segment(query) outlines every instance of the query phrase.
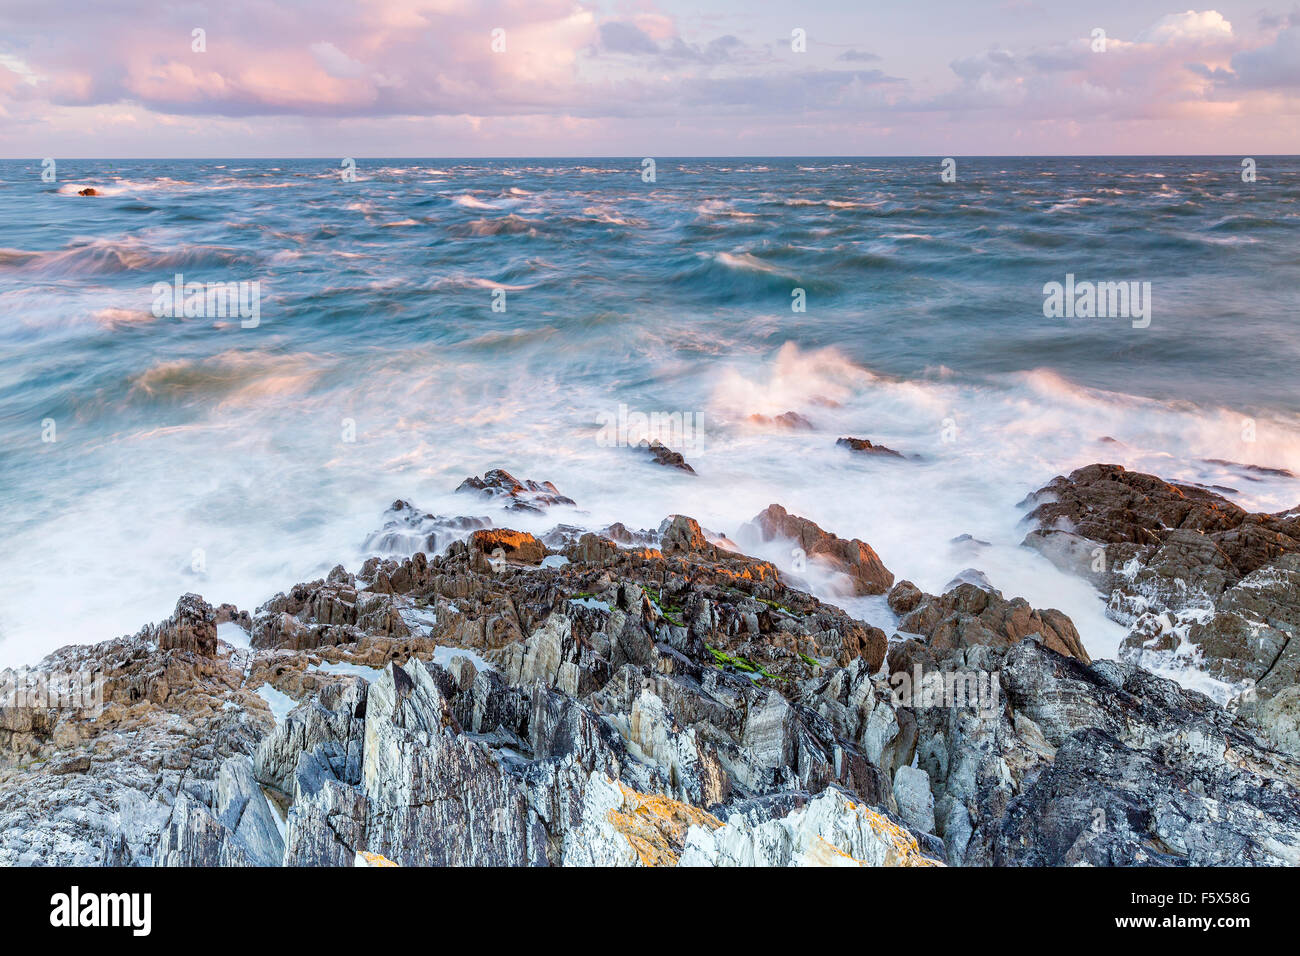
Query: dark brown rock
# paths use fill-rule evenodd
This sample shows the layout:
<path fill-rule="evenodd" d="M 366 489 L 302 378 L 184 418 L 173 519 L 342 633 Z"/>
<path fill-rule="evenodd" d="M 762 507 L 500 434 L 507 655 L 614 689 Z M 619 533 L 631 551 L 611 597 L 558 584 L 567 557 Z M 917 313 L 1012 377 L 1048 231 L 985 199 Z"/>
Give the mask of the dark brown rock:
<path fill-rule="evenodd" d="M 837 440 L 836 445 L 857 453 L 896 457 L 900 459 L 904 457 L 901 453 L 882 445 L 877 445 L 865 439 L 850 437 L 842 437 Z"/>
<path fill-rule="evenodd" d="M 687 462 L 681 454 L 672 450 L 657 440 L 650 442 L 643 440 L 637 448 L 647 454 L 655 464 L 676 469 L 695 474 L 694 468 Z"/>
<path fill-rule="evenodd" d="M 751 423 L 768 426 L 772 426 L 794 430 L 814 430 L 815 426 L 809 419 L 797 412 L 788 411 L 775 416 L 769 416 L 761 414 L 752 414 L 747 418 Z"/>
<path fill-rule="evenodd" d="M 1087 663 L 1090 659 L 1072 622 L 1066 615 L 1055 609 L 1036 610 L 1021 598 L 1006 600 L 1000 594 L 971 583 L 963 583 L 941 596 L 927 595 L 899 621 L 899 631 L 926 636 L 931 653 L 942 656 L 950 652 L 977 645 L 1006 648 L 1034 635 L 1046 647 L 1060 654 L 1076 658 Z"/>
<path fill-rule="evenodd" d="M 560 505 L 575 506 L 574 500 L 561 494 L 552 482 L 521 481 L 502 469 L 492 469 L 481 478 L 474 476 L 465 479 L 455 491 L 465 493 L 476 493 L 503 503 L 508 510 L 520 510 L 541 513 L 545 508 Z"/>
<path fill-rule="evenodd" d="M 858 539 L 843 539 L 822 529 L 812 521 L 788 513 L 780 505 L 772 504 L 750 522 L 763 541 L 785 539 L 794 542 L 805 552 L 808 558 L 831 570 L 845 574 L 849 579 L 852 593 L 860 595 L 885 593 L 893 585 L 894 577 L 871 547 Z"/>

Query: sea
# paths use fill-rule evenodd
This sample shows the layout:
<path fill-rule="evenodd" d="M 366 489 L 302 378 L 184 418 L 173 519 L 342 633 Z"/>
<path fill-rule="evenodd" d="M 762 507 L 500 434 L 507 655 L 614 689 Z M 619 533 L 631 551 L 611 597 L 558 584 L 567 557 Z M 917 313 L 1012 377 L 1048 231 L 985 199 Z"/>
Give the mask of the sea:
<path fill-rule="evenodd" d="M 167 615 L 185 591 L 251 610 L 278 591 L 342 565 L 356 571 L 394 499 L 440 515 L 486 514 L 498 523 L 540 533 L 556 524 L 656 529 L 667 514 L 690 514 L 713 534 L 733 537 L 770 503 L 870 544 L 894 573 L 932 592 L 972 567 L 1003 592 L 1071 615 L 1093 657 L 1114 657 L 1125 631 L 1092 587 L 1024 547 L 1026 496 L 1056 476 L 1099 460 L 1211 487 L 1247 508 L 1277 512 L 1300 504 L 1300 157 L 759 158 L 122 160 L 0 161 L 0 667 L 32 664 L 57 647 L 128 634 Z M 529 516 L 454 491 L 463 479 L 494 468 L 554 485 L 577 504 Z M 656 437 L 683 454 L 697 474 L 657 466 L 636 445 Z M 824 594 L 879 627 L 895 624 L 882 598 L 847 599 Z M 905 456 L 851 454 L 835 441 L 862 437 Z M 767 556 L 787 567 L 798 557 L 777 546 Z M 1051 308 L 1054 286 L 1079 308 Z"/>

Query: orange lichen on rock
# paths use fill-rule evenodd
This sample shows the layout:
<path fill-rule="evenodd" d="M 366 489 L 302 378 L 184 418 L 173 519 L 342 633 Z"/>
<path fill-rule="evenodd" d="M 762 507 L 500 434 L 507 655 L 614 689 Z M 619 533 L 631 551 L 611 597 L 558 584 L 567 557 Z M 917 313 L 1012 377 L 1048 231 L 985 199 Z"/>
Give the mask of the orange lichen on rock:
<path fill-rule="evenodd" d="M 868 826 L 887 841 L 890 845 L 886 853 L 884 866 L 913 867 L 928 867 L 943 866 L 940 862 L 924 856 L 915 837 L 904 828 L 895 823 L 884 815 L 868 807 L 851 804 L 850 806 L 864 819 Z"/>
<path fill-rule="evenodd" d="M 680 801 L 657 794 L 641 794 L 620 783 L 618 785 L 623 797 L 622 808 L 608 811 L 608 822 L 627 839 L 643 866 L 676 866 L 684 846 L 688 830 L 693 824 L 712 831 L 722 826 L 722 822 L 707 812 Z"/>
<path fill-rule="evenodd" d="M 510 529 L 479 529 L 470 536 L 470 548 L 489 556 L 499 555 L 509 561 L 537 564 L 545 558 L 547 552 L 543 543 L 531 534 Z"/>
<path fill-rule="evenodd" d="M 356 866 L 380 867 L 398 867 L 398 864 L 379 854 L 363 850 L 357 851 Z"/>

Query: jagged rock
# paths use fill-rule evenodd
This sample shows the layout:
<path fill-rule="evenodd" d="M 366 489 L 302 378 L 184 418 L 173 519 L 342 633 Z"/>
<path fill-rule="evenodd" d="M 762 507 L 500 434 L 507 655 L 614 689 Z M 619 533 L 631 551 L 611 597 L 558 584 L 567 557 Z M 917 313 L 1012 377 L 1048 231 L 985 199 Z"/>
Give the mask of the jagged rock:
<path fill-rule="evenodd" d="M 934 866 L 938 862 L 923 855 L 915 837 L 885 815 L 854 802 L 838 789 L 830 789 L 783 817 L 755 822 L 743 814 L 732 814 L 722 827 L 692 826 L 687 835 L 687 847 L 680 859 L 681 866 Z"/>
<path fill-rule="evenodd" d="M 1027 518 L 1039 524 L 1024 540 L 1062 567 L 1085 575 L 1108 595 L 1108 615 L 1130 627 L 1122 652 L 1135 662 L 1194 651 L 1196 660 L 1226 687 L 1220 699 L 1247 692 L 1243 713 L 1300 680 L 1300 645 L 1291 640 L 1300 624 L 1300 511 L 1253 515 L 1214 492 L 1099 463 L 1057 478 L 1028 499 L 1036 506 Z"/>
<path fill-rule="evenodd" d="M 188 593 L 180 597 L 173 614 L 168 620 L 146 629 L 143 635 L 144 639 L 155 642 L 161 651 L 175 649 L 190 651 L 209 657 L 215 656 L 217 644 L 217 613 L 199 595 Z"/>
<path fill-rule="evenodd" d="M 899 813 L 908 826 L 923 833 L 933 833 L 935 829 L 934 800 L 930 787 L 928 774 L 923 770 L 907 766 L 900 766 L 895 773 L 893 784 L 893 793 L 898 806 Z"/>
<path fill-rule="evenodd" d="M 674 515 L 665 519 L 659 530 L 661 550 L 666 554 L 677 552 L 707 552 L 710 547 L 700 526 L 693 518 L 679 515 Z"/>
<path fill-rule="evenodd" d="M 793 430 L 814 430 L 815 427 L 811 421 L 802 414 L 792 411 L 788 411 L 778 415 L 770 416 L 756 413 L 748 416 L 748 421 L 755 424 L 766 426 L 773 426 Z"/>
<path fill-rule="evenodd" d="M 1132 665 L 1105 661 L 1090 666 L 1053 654 L 1032 640 L 1008 649 L 1000 675 L 1012 709 L 1032 722 L 1055 753 L 1023 793 L 1007 804 L 1007 814 L 994 831 L 986 830 L 977 861 L 1001 865 L 1064 865 L 1081 862 L 1110 866 L 1122 861 L 1150 864 L 1235 865 L 1300 861 L 1300 767 L 1294 759 L 1267 750 L 1211 699 Z"/>
<path fill-rule="evenodd" d="M 545 508 L 557 505 L 576 506 L 572 499 L 560 494 L 555 485 L 548 481 L 539 483 L 531 480 L 521 481 L 502 469 L 492 469 L 481 478 L 474 476 L 465 479 L 456 490 L 457 492 L 476 493 L 502 503 L 507 510 L 541 513 Z"/>
<path fill-rule="evenodd" d="M 962 583 L 941 596 L 924 595 L 922 601 L 902 617 L 898 626 L 900 631 L 925 636 L 930 653 L 941 656 L 975 645 L 1007 646 L 1037 635 L 1045 645 L 1058 652 L 1087 662 L 1089 658 L 1076 629 L 1068 617 L 1056 609 L 1036 610 L 1020 597 L 1007 601 L 1000 594 L 971 583 Z M 906 592 L 899 594 L 899 607 Z"/>
<path fill-rule="evenodd" d="M 579 821 L 565 836 L 563 854 L 563 864 L 573 866 L 676 866 L 690 830 L 697 827 L 707 830 L 721 826 L 720 821 L 696 807 L 657 795 L 639 793 L 602 774 L 593 774 L 587 787 Z"/>
<path fill-rule="evenodd" d="M 364 545 L 364 551 L 388 555 L 409 556 L 420 550 L 429 554 L 438 554 L 454 541 L 463 540 L 470 532 L 491 526 L 491 519 L 484 517 L 444 517 L 421 511 L 409 502 L 399 499 L 389 507 L 383 527 L 369 536 Z"/>
<path fill-rule="evenodd" d="M 469 536 L 469 546 L 471 553 L 477 552 L 487 557 L 526 564 L 539 564 L 546 556 L 547 550 L 544 544 L 531 534 L 507 529 L 476 530 Z"/>
<path fill-rule="evenodd" d="M 912 582 L 904 580 L 897 583 L 887 592 L 887 604 L 896 615 L 904 615 L 912 611 L 925 599 L 926 595 Z"/>
<path fill-rule="evenodd" d="M 688 463 L 681 454 L 672 450 L 657 440 L 652 441 L 642 440 L 637 447 L 649 457 L 655 464 L 695 474 L 694 468 Z"/>
<path fill-rule="evenodd" d="M 503 651 L 501 659 L 502 672 L 509 684 L 526 685 L 538 682 L 557 689 L 569 696 L 583 696 L 608 681 L 610 663 L 586 647 L 574 636 L 571 619 L 559 614 L 554 614 L 522 644 L 512 644 Z"/>
<path fill-rule="evenodd" d="M 254 777 L 251 763 L 246 756 L 240 755 L 226 760 L 221 767 L 211 809 L 185 794 L 179 795 L 170 820 L 160 839 L 154 862 L 156 866 L 280 866 L 284 855 L 284 843 L 266 799 Z"/>
<path fill-rule="evenodd" d="M 750 527 L 755 529 L 760 540 L 764 542 L 780 539 L 791 541 L 804 551 L 808 559 L 846 576 L 850 594 L 885 594 L 893 583 L 894 577 L 870 546 L 857 539 L 845 540 L 823 530 L 812 521 L 789 514 L 780 505 L 773 504 L 751 520 Z"/>
<path fill-rule="evenodd" d="M 565 562 L 487 561 L 482 548 L 457 540 L 438 555 L 370 559 L 356 575 L 336 566 L 324 579 L 295 586 L 258 609 L 251 649 L 209 641 L 209 627 L 238 614 L 187 595 L 170 620 L 100 646 L 62 648 L 39 666 L 47 672 L 101 672 L 104 688 L 95 712 L 0 706 L 0 864 L 106 864 L 354 865 L 359 858 L 400 864 L 706 863 L 1213 864 L 1300 862 L 1300 762 L 1284 751 L 1296 743 L 1300 694 L 1287 684 L 1231 711 L 1127 662 L 1088 663 L 1070 620 L 966 581 L 937 598 L 901 581 L 888 591 L 903 634 L 891 647 L 882 632 L 782 582 L 770 563 L 726 549 L 690 518 L 675 515 L 650 539 L 619 543 L 596 534 L 564 535 Z M 1287 674 L 1292 618 L 1282 581 L 1293 569 L 1284 557 L 1226 587 L 1216 612 L 1258 624 L 1280 653 L 1275 673 Z M 1244 633 L 1210 615 L 1199 621 L 1226 661 Z"/>
<path fill-rule="evenodd" d="M 841 437 L 836 441 L 836 445 L 857 453 L 900 458 L 904 457 L 901 453 L 882 445 L 876 445 L 865 439 L 850 437 Z"/>
<path fill-rule="evenodd" d="M 525 865 L 545 862 L 544 835 L 535 814 L 529 813 L 523 788 L 482 745 L 463 735 L 450 704 L 424 664 L 412 660 L 403 669 L 392 665 L 368 690 L 361 784 L 367 806 L 364 849 L 404 865 Z"/>

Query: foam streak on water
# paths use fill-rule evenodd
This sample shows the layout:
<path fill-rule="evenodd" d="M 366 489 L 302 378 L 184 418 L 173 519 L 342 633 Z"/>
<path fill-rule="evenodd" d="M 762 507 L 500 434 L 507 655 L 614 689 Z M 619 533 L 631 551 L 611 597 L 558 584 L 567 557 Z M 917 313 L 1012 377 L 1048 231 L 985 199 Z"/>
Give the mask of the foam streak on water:
<path fill-rule="evenodd" d="M 660 160 L 656 184 L 641 183 L 639 161 L 362 161 L 354 184 L 320 161 L 61 162 L 62 184 L 41 184 L 38 165 L 0 162 L 0 207 L 7 225 L 0 255 L 0 666 L 29 662 L 63 643 L 106 639 L 166 615 L 184 590 L 251 609 L 276 590 L 364 558 L 360 547 L 394 497 L 440 513 L 491 513 L 483 503 L 450 493 L 465 476 L 496 467 L 555 484 L 582 509 L 510 524 L 540 531 L 557 521 L 653 527 L 669 512 L 686 513 L 726 535 L 771 502 L 872 544 L 892 571 L 934 591 L 964 567 L 980 567 L 1001 590 L 1071 614 L 1095 657 L 1113 655 L 1122 634 L 1091 589 L 1022 548 L 1021 499 L 1055 475 L 1100 459 L 1221 488 L 1245 506 L 1277 511 L 1300 503 L 1300 481 L 1213 460 L 1300 471 L 1300 352 L 1294 326 L 1300 275 L 1300 165 L 1293 159 L 1260 160 L 1260 182 L 1249 186 L 1226 159 L 966 160 L 958 184 L 940 184 L 936 160 Z M 1147 330 L 1120 319 L 1044 319 L 1042 286 L 1070 273 L 1081 279 L 1152 282 L 1154 314 Z M 699 476 L 658 469 L 599 436 L 618 409 L 702 416 L 703 436 L 683 450 Z M 152 287 L 180 272 L 191 282 L 259 281 L 261 325 L 242 329 L 238 317 L 155 318 Z M 909 461 L 853 456 L 833 444 L 842 434 L 864 437 L 912 456 Z M 798 412 L 811 429 L 750 420 Z M 808 311 L 791 312 L 792 289 L 804 289 Z M 58 441 L 42 442 L 44 421 L 53 421 Z"/>

